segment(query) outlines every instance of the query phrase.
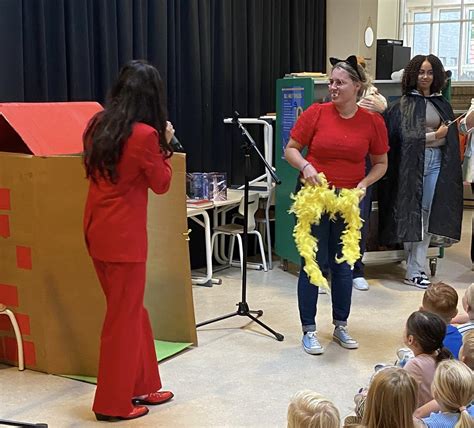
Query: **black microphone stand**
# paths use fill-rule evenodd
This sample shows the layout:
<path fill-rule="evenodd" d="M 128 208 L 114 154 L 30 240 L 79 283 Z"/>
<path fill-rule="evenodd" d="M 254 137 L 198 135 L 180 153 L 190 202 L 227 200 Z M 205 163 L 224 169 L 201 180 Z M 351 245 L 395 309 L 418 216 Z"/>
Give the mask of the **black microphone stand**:
<path fill-rule="evenodd" d="M 246 316 L 274 335 L 278 341 L 284 341 L 284 336 L 272 329 L 257 318 L 263 314 L 263 310 L 250 310 L 247 300 L 246 291 L 247 293 L 247 267 L 248 245 L 248 203 L 249 185 L 250 163 L 250 155 L 251 149 L 254 149 L 263 162 L 276 184 L 280 184 L 281 182 L 271 167 L 258 149 L 254 141 L 246 129 L 238 119 L 239 115 L 236 111 L 232 122 L 238 126 L 244 138 L 243 146 L 245 161 L 244 203 L 243 247 L 242 286 L 242 296 L 241 300 L 237 305 L 237 311 L 206 321 L 197 324 L 196 327 L 200 327 L 212 323 L 236 316 Z M 256 316 L 251 315 L 256 314 Z"/>

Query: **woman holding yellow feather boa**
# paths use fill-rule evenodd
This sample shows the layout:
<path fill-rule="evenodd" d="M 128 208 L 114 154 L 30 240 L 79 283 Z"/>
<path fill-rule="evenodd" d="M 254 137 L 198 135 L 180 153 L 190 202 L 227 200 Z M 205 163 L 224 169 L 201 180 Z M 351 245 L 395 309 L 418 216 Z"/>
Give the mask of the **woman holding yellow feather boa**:
<path fill-rule="evenodd" d="M 324 268 L 328 266 L 331 273 L 331 290 L 334 330 L 333 338 L 343 347 L 349 349 L 358 348 L 358 342 L 350 336 L 347 330 L 347 321 L 350 312 L 352 289 L 352 272 L 349 263 L 354 258 L 344 256 L 342 241 L 352 227 L 357 223 L 356 234 L 361 223 L 350 218 L 347 225 L 344 218 L 350 216 L 346 201 L 354 200 L 354 194 L 363 199 L 366 188 L 381 178 L 387 169 L 387 133 L 383 119 L 379 114 L 369 112 L 356 104 L 368 83 L 367 76 L 354 55 L 344 60 L 329 58 L 333 67 L 329 82 L 329 91 L 331 102 L 321 104 L 315 103 L 302 113 L 291 132 L 291 137 L 285 151 L 286 160 L 300 171 L 300 178 L 305 184 L 300 196 L 316 193 L 312 199 L 315 209 L 316 217 L 311 228 L 311 234 L 316 240 L 312 242 L 317 244 L 316 264 Z M 318 286 L 324 285 L 324 278 L 316 284 L 311 284 L 307 270 L 313 279 L 322 277 L 315 276 L 303 258 L 298 283 L 298 301 L 303 333 L 302 345 L 308 354 L 322 354 L 324 349 L 317 338 L 315 321 L 318 296 Z M 365 157 L 370 156 L 372 168 L 365 177 Z M 357 197 L 351 205 L 357 211 Z M 306 158 L 300 152 L 307 147 Z M 329 191 L 327 185 L 334 187 Z"/>

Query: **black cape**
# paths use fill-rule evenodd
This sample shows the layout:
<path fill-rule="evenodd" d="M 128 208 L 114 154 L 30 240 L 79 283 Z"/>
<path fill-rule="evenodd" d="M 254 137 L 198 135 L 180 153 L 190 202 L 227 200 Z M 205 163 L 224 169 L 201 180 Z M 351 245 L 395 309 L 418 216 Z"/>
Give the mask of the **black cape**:
<path fill-rule="evenodd" d="M 379 241 L 383 246 L 406 242 L 422 241 L 422 205 L 424 154 L 426 135 L 425 125 L 426 119 L 426 98 L 415 93 L 403 96 L 388 108 L 384 115 L 388 131 L 390 148 L 388 155 L 388 167 L 386 175 L 380 180 L 378 189 L 379 205 Z M 442 159 L 439 176 L 436 185 L 429 221 L 428 231 L 439 245 L 449 245 L 460 240 L 463 206 L 463 186 L 458 134 L 457 126 L 451 125 L 446 138 L 446 144 L 440 148 L 442 152 Z M 427 102 L 432 102 L 443 121 L 455 119 L 450 104 L 441 96 L 430 96 Z"/>

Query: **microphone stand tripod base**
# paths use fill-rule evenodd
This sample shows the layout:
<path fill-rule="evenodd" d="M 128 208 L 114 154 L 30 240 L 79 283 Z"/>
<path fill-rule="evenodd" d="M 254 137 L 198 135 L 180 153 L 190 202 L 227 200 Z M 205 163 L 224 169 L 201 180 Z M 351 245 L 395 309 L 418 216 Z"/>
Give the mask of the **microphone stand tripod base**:
<path fill-rule="evenodd" d="M 209 324 L 229 318 L 236 316 L 247 316 L 262 327 L 268 331 L 273 334 L 278 341 L 283 341 L 285 336 L 275 331 L 260 321 L 258 318 L 263 315 L 263 310 L 250 310 L 247 302 L 239 302 L 237 305 L 238 309 L 235 312 L 202 322 L 197 324 L 196 327 L 200 327 Z M 255 314 L 256 316 L 251 315 Z"/>

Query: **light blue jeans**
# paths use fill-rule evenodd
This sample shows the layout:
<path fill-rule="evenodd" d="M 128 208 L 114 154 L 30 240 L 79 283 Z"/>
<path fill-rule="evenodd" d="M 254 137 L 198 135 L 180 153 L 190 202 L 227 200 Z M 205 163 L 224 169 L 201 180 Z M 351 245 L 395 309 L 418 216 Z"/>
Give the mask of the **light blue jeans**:
<path fill-rule="evenodd" d="M 430 243 L 431 236 L 428 232 L 428 224 L 432 202 L 441 164 L 442 154 L 440 148 L 425 148 L 422 205 L 422 229 L 423 227 L 422 241 L 416 242 L 408 242 L 404 243 L 407 266 L 406 278 L 410 279 L 416 276 L 420 276 L 421 272 L 426 272 L 425 266 L 426 262 L 428 248 Z"/>

